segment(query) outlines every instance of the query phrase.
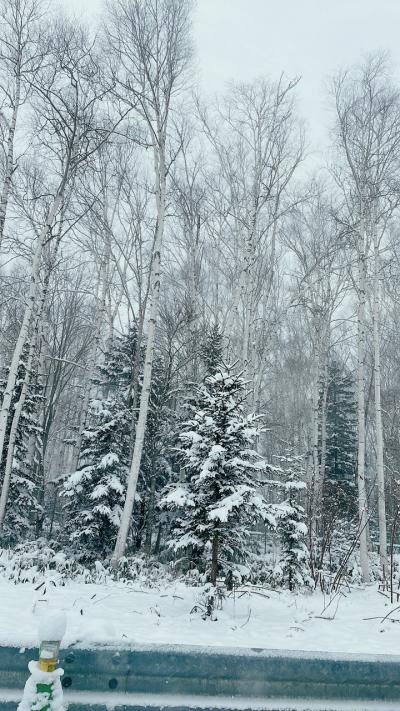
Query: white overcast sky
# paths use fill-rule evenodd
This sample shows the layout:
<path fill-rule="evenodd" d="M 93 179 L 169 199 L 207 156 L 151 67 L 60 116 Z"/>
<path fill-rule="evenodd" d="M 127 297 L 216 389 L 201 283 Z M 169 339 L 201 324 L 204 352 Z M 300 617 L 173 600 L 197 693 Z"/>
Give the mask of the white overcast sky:
<path fill-rule="evenodd" d="M 308 143 L 315 149 L 323 146 L 326 141 L 330 115 L 327 109 L 326 81 L 338 68 L 354 64 L 370 51 L 387 50 L 391 55 L 395 74 L 400 81 L 400 0 L 197 0 L 194 21 L 194 38 L 197 52 L 196 61 L 200 85 L 207 91 L 221 91 L 230 79 L 251 80 L 261 75 L 278 77 L 282 71 L 290 77 L 301 75 L 302 79 L 298 91 L 300 112 L 308 125 Z M 101 12 L 102 0 L 58 0 L 63 8 L 93 19 Z"/>

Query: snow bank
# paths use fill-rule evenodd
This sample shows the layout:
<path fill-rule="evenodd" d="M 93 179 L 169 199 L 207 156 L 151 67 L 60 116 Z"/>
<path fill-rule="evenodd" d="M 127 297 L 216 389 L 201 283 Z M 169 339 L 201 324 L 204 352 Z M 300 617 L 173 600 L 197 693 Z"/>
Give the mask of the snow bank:
<path fill-rule="evenodd" d="M 261 590 L 255 588 L 252 593 L 245 589 L 226 598 L 222 610 L 217 610 L 217 621 L 204 622 L 199 615 L 191 612 L 202 591 L 199 587 L 187 587 L 180 582 L 169 585 L 160 583 L 159 589 L 149 589 L 137 582 L 131 585 L 119 583 L 87 584 L 71 582 L 59 587 L 48 586 L 45 594 L 30 583 L 16 585 L 0 577 L 0 644 L 5 646 L 36 647 L 38 620 L 49 619 L 55 612 L 63 612 L 69 619 L 63 643 L 63 647 L 74 646 L 90 648 L 101 646 L 125 648 L 135 645 L 156 644 L 285 650 L 305 650 L 311 652 L 374 654 L 400 654 L 399 622 L 400 614 L 396 612 L 383 619 L 392 608 L 388 600 L 379 593 L 375 585 L 362 590 L 356 589 L 340 599 L 336 613 L 336 601 L 324 611 L 327 601 L 321 594 L 303 595 L 291 595 L 287 593 L 268 592 L 266 598 Z"/>

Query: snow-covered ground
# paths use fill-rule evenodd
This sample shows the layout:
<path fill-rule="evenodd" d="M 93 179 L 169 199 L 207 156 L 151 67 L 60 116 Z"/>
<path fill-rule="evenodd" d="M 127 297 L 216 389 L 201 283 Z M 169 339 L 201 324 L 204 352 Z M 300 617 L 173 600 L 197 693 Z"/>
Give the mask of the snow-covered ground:
<path fill-rule="evenodd" d="M 82 647 L 101 645 L 120 647 L 147 643 L 205 645 L 232 647 L 257 647 L 276 649 L 384 654 L 400 654 L 400 610 L 382 621 L 394 607 L 378 592 L 376 584 L 363 590 L 356 589 L 335 601 L 324 611 L 324 598 L 319 592 L 307 596 L 268 592 L 269 598 L 253 593 L 246 593 L 226 599 L 222 610 L 217 611 L 217 621 L 203 621 L 198 613 L 190 613 L 199 596 L 199 588 L 187 588 L 180 582 L 157 589 L 149 589 L 136 584 L 129 586 L 117 583 L 97 584 L 68 583 L 63 587 L 50 587 L 43 595 L 43 588 L 36 590 L 33 584 L 14 584 L 0 577 L 0 645 L 36 646 L 40 618 L 49 611 L 64 610 L 67 617 L 67 629 L 63 646 L 76 645 Z"/>
<path fill-rule="evenodd" d="M 195 696 L 180 695 L 133 694 L 124 694 L 124 704 L 128 707 L 158 708 L 162 707 L 167 711 L 172 708 L 199 709 L 211 709 L 246 711 L 301 711 L 344 711 L 399 711 L 399 702 L 328 700 L 303 700 L 275 698 L 271 699 L 253 697 Z M 104 705 L 110 711 L 117 707 L 121 708 L 121 695 L 117 693 L 76 692 L 68 690 L 64 694 L 65 701 L 69 704 L 85 706 L 95 704 Z M 21 696 L 20 690 L 6 689 L 0 689 L 0 702 L 7 702 L 15 705 L 19 703 Z"/>

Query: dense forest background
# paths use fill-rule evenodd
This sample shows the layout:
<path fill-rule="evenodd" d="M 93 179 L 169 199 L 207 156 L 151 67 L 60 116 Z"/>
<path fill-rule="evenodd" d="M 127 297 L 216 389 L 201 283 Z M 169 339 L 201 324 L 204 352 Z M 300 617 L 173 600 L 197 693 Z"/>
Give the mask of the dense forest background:
<path fill-rule="evenodd" d="M 224 94 L 207 101 L 196 92 L 191 39 L 191 3 L 187 0 L 111 0 L 97 34 L 33 0 L 9 0 L 1 3 L 0 62 L 0 357 L 1 371 L 0 452 L 0 535 L 3 549 L 15 549 L 21 561 L 42 555 L 72 571 L 108 566 L 118 575 L 133 575 L 140 565 L 153 565 L 196 580 L 233 585 L 240 580 L 292 589 L 336 586 L 344 579 L 367 582 L 373 577 L 394 581 L 399 505 L 399 305 L 400 93 L 385 56 L 374 54 L 335 75 L 325 96 L 332 109 L 331 146 L 318 166 L 296 102 L 299 78 L 269 76 L 230 85 Z"/>

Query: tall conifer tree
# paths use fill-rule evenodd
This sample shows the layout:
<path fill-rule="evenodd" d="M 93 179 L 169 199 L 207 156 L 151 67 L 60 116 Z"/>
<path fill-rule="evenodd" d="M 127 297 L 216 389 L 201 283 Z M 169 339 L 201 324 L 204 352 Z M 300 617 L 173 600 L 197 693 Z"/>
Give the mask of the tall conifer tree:
<path fill-rule="evenodd" d="M 349 520 L 355 516 L 356 512 L 357 426 L 357 413 L 355 397 L 355 389 L 353 377 L 345 371 L 338 361 L 332 361 L 329 370 L 329 383 L 327 395 L 327 443 L 323 506 L 324 510 L 323 516 L 337 519 L 341 518 Z"/>
<path fill-rule="evenodd" d="M 246 383 L 228 367 L 206 375 L 203 383 L 195 391 L 195 398 L 190 402 L 191 417 L 183 426 L 179 436 L 180 444 L 180 461 L 185 473 L 185 481 L 173 486 L 163 499 L 163 506 L 176 511 L 177 517 L 171 532 L 170 546 L 175 550 L 185 551 L 192 561 L 214 586 L 219 575 L 231 573 L 237 563 L 245 561 L 247 549 L 246 544 L 252 526 L 260 519 L 274 525 L 275 521 L 270 507 L 265 501 L 257 484 L 259 470 L 265 466 L 253 447 L 258 428 L 255 416 L 245 416 L 243 404 L 246 397 Z"/>
<path fill-rule="evenodd" d="M 68 522 L 68 537 L 76 557 L 83 562 L 89 564 L 97 559 L 104 560 L 111 554 L 117 535 L 124 498 L 129 463 L 131 418 L 130 399 L 133 355 L 136 344 L 136 332 L 130 331 L 127 335 L 115 338 L 112 347 L 106 357 L 104 363 L 98 370 L 97 384 L 99 392 L 98 398 L 91 400 L 88 424 L 84 433 L 78 470 L 68 477 L 63 486 L 63 495 L 66 518 Z"/>

